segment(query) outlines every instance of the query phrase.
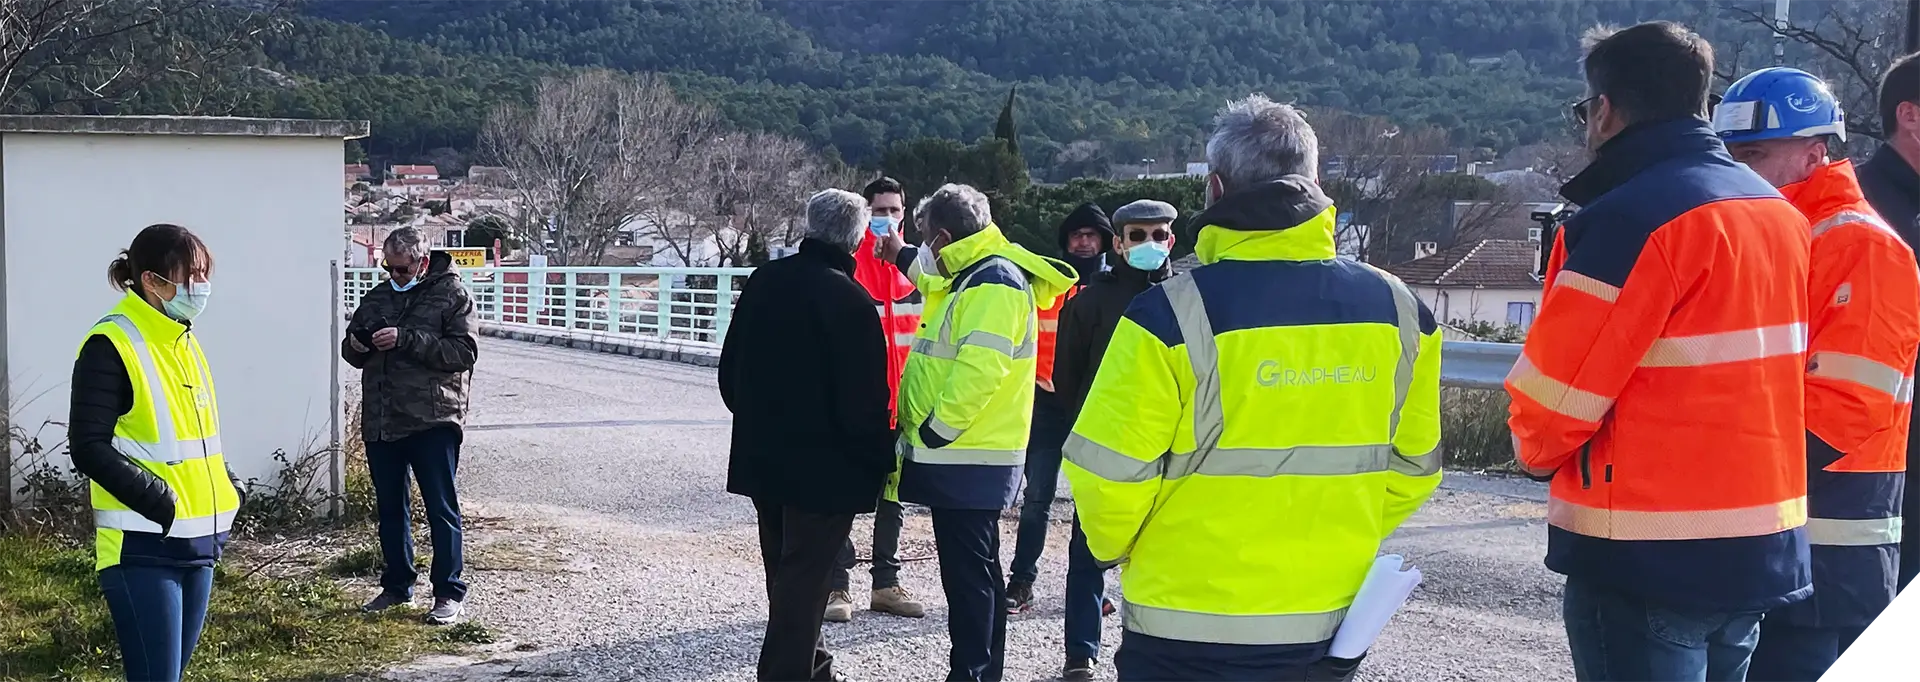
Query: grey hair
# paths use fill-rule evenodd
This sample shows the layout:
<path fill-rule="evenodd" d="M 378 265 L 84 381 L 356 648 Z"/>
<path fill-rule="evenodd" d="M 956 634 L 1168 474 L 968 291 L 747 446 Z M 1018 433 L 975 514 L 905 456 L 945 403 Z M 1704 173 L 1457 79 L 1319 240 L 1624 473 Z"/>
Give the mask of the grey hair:
<path fill-rule="evenodd" d="M 397 254 L 406 254 L 411 256 L 415 261 L 429 258 L 430 250 L 426 244 L 422 234 L 418 229 L 410 227 L 404 227 L 395 230 L 388 234 L 383 243 L 383 253 L 390 257 Z"/>
<path fill-rule="evenodd" d="M 922 200 L 915 210 L 915 222 L 922 226 L 922 233 L 930 236 L 934 232 L 944 230 L 956 241 L 978 233 L 993 222 L 989 200 L 982 192 L 970 186 L 962 184 L 946 184 Z"/>
<path fill-rule="evenodd" d="M 1263 95 L 1255 94 L 1241 100 L 1230 102 L 1217 114 L 1214 131 L 1207 144 L 1206 153 L 1210 168 L 1229 189 L 1237 190 L 1273 181 L 1288 175 L 1297 175 L 1316 180 L 1319 162 L 1317 136 L 1302 114 L 1293 106 L 1274 102 Z"/>
<path fill-rule="evenodd" d="M 827 189 L 815 193 L 807 202 L 807 238 L 823 241 L 845 252 L 852 252 L 860 243 L 870 217 L 870 209 L 867 201 L 857 194 L 839 189 Z"/>

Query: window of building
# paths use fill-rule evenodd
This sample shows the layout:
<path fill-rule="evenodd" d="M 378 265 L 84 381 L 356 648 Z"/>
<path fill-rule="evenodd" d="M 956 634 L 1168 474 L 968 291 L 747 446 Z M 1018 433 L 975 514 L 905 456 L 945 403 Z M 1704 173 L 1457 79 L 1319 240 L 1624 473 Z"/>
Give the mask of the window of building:
<path fill-rule="evenodd" d="M 1534 316 L 1535 304 L 1531 302 L 1508 302 L 1507 307 L 1507 324 L 1516 325 L 1523 329 L 1529 328 Z"/>
<path fill-rule="evenodd" d="M 450 229 L 445 231 L 445 242 L 444 246 L 451 247 L 463 247 L 463 230 Z"/>

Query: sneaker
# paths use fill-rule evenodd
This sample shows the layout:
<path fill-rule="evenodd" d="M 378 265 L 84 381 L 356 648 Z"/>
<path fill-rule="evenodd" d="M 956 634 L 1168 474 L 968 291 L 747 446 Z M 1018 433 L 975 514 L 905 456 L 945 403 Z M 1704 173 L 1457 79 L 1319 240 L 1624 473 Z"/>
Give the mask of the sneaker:
<path fill-rule="evenodd" d="M 873 590 L 871 595 L 870 610 L 910 618 L 920 618 L 925 616 L 924 605 L 914 600 L 909 592 L 903 587 L 895 586 L 887 588 Z"/>
<path fill-rule="evenodd" d="M 1090 682 L 1094 679 L 1093 662 L 1091 658 L 1070 657 L 1063 671 L 1061 678 L 1067 682 Z"/>
<path fill-rule="evenodd" d="M 430 625 L 449 625 L 459 621 L 463 612 L 463 602 L 459 600 L 436 598 L 433 607 L 425 616 L 425 622 Z"/>
<path fill-rule="evenodd" d="M 389 591 L 383 591 L 361 607 L 361 611 L 367 613 L 375 613 L 387 610 L 394 607 L 410 605 L 411 599 L 410 595 L 401 592 Z"/>
<path fill-rule="evenodd" d="M 824 620 L 828 622 L 845 623 L 852 619 L 854 608 L 849 592 L 836 590 L 830 593 L 824 614 Z"/>
<path fill-rule="evenodd" d="M 1009 615 L 1015 615 L 1026 611 L 1031 605 L 1033 597 L 1031 583 L 1023 582 L 1010 582 L 1007 588 L 1005 604 Z"/>

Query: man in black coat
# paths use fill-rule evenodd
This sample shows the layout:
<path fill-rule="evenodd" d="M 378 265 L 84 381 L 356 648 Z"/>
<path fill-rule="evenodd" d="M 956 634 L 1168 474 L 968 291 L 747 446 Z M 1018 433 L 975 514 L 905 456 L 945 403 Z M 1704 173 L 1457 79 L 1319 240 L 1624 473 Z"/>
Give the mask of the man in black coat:
<path fill-rule="evenodd" d="M 734 416 L 727 491 L 752 498 L 758 515 L 761 551 L 767 574 L 769 617 L 758 668 L 759 680 L 834 680 L 832 658 L 819 637 L 831 574 L 856 514 L 873 512 L 887 476 L 896 466 L 889 416 L 886 343 L 877 314 L 865 290 L 852 277 L 856 265 L 852 254 L 867 227 L 870 209 L 860 196 L 837 189 L 815 194 L 807 204 L 808 235 L 796 255 L 767 264 L 753 273 L 737 303 L 721 357 L 718 380 L 723 399 Z"/>
<path fill-rule="evenodd" d="M 1160 201 L 1140 200 L 1119 208 L 1110 219 L 1116 234 L 1112 251 L 1104 255 L 1107 268 L 1085 278 L 1088 286 L 1066 303 L 1061 313 L 1055 356 L 1054 382 L 1058 397 L 1064 402 L 1069 424 L 1076 421 L 1114 331 L 1133 298 L 1171 275 L 1170 251 L 1174 243 L 1172 224 L 1178 217 L 1174 206 Z M 1093 666 L 1098 657 L 1105 588 L 1104 571 L 1090 553 L 1076 516 L 1069 547 L 1065 623 L 1066 664 L 1061 678 L 1070 682 L 1094 679 Z"/>
<path fill-rule="evenodd" d="M 1878 95 L 1879 113 L 1887 140 L 1857 172 L 1867 201 L 1883 219 L 1911 247 L 1920 252 L 1920 52 L 1895 61 L 1882 80 Z M 1920 460 L 1920 432 L 1913 432 L 1908 439 L 1908 471 L 1905 484 L 1903 517 L 1909 520 L 1904 526 L 1899 558 L 1899 586 L 1904 589 L 1920 572 L 1920 475 L 1916 475 L 1914 463 Z M 1912 409 L 1915 421 L 1920 423 L 1920 403 Z"/>

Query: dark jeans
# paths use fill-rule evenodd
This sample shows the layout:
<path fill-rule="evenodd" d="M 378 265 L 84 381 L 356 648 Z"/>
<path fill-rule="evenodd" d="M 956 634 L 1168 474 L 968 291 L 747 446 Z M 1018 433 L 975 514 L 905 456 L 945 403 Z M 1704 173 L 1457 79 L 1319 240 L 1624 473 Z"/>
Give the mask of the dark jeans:
<path fill-rule="evenodd" d="M 171 567 L 118 565 L 99 571 L 98 579 L 110 611 L 123 657 L 124 671 L 129 682 L 179 682 L 201 635 L 212 588 L 214 569 L 210 567 Z"/>
<path fill-rule="evenodd" d="M 1161 638 L 1124 630 L 1122 640 L 1114 661 L 1117 677 L 1122 682 L 1235 682 L 1250 681 L 1271 682 L 1295 682 L 1318 679 L 1316 667 L 1328 652 L 1330 641 L 1310 644 L 1282 645 L 1241 645 L 1186 641 Z"/>
<path fill-rule="evenodd" d="M 417 577 L 411 528 L 409 489 L 409 472 L 418 480 L 433 549 L 430 577 L 435 599 L 464 600 L 469 586 L 461 580 L 463 533 L 455 480 L 463 434 L 457 427 L 442 426 L 392 442 L 367 442 L 368 466 L 376 497 L 379 536 L 385 567 L 380 583 L 386 591 L 410 596 Z"/>
<path fill-rule="evenodd" d="M 1744 681 L 1758 639 L 1760 612 L 1714 612 L 1668 607 L 1582 579 L 1569 577 L 1563 599 L 1563 616 L 1577 679 L 1584 682 L 1661 680 L 1666 681 Z"/>
<path fill-rule="evenodd" d="M 898 576 L 901 566 L 898 552 L 899 540 L 903 524 L 904 510 L 901 503 L 880 499 L 875 510 L 872 550 L 872 589 L 877 590 L 894 587 L 899 584 Z M 849 570 L 858 562 L 850 536 L 842 545 L 837 560 L 836 568 L 830 576 L 832 591 L 848 591 L 850 586 Z"/>
<path fill-rule="evenodd" d="M 1011 581 L 1031 584 L 1037 579 L 1037 564 L 1045 548 L 1052 504 L 1056 496 L 1064 442 L 1071 433 L 1072 425 L 1061 399 L 1054 394 L 1036 388 L 1025 471 L 1025 486 L 1020 514 L 1014 556 L 1010 567 Z"/>
<path fill-rule="evenodd" d="M 1864 632 L 1864 628 L 1815 628 L 1792 625 L 1778 618 L 1768 618 L 1761 622 L 1759 643 L 1754 652 L 1747 679 L 1753 682 L 1813 682 L 1819 679 L 1847 648 Z"/>
<path fill-rule="evenodd" d="M 846 541 L 854 518 L 853 514 L 822 514 L 755 500 L 761 553 L 766 576 L 770 610 L 758 665 L 759 681 L 832 681 L 832 655 L 825 649 L 821 629 L 828 592 L 829 573 L 834 570 L 839 546 Z"/>
<path fill-rule="evenodd" d="M 948 628 L 951 645 L 949 682 L 1000 682 L 1003 676 L 1006 622 L 1005 587 L 1000 563 L 999 514 L 997 510 L 932 509 L 932 521 L 943 589 L 949 605 Z"/>
<path fill-rule="evenodd" d="M 1086 538 L 1076 516 L 1072 524 L 1072 534 L 1069 547 L 1065 617 L 1065 651 L 1068 658 L 1097 659 L 1100 647 L 1103 603 L 1106 584 L 1105 579 L 1106 571 L 1099 566 L 1087 546 Z"/>

